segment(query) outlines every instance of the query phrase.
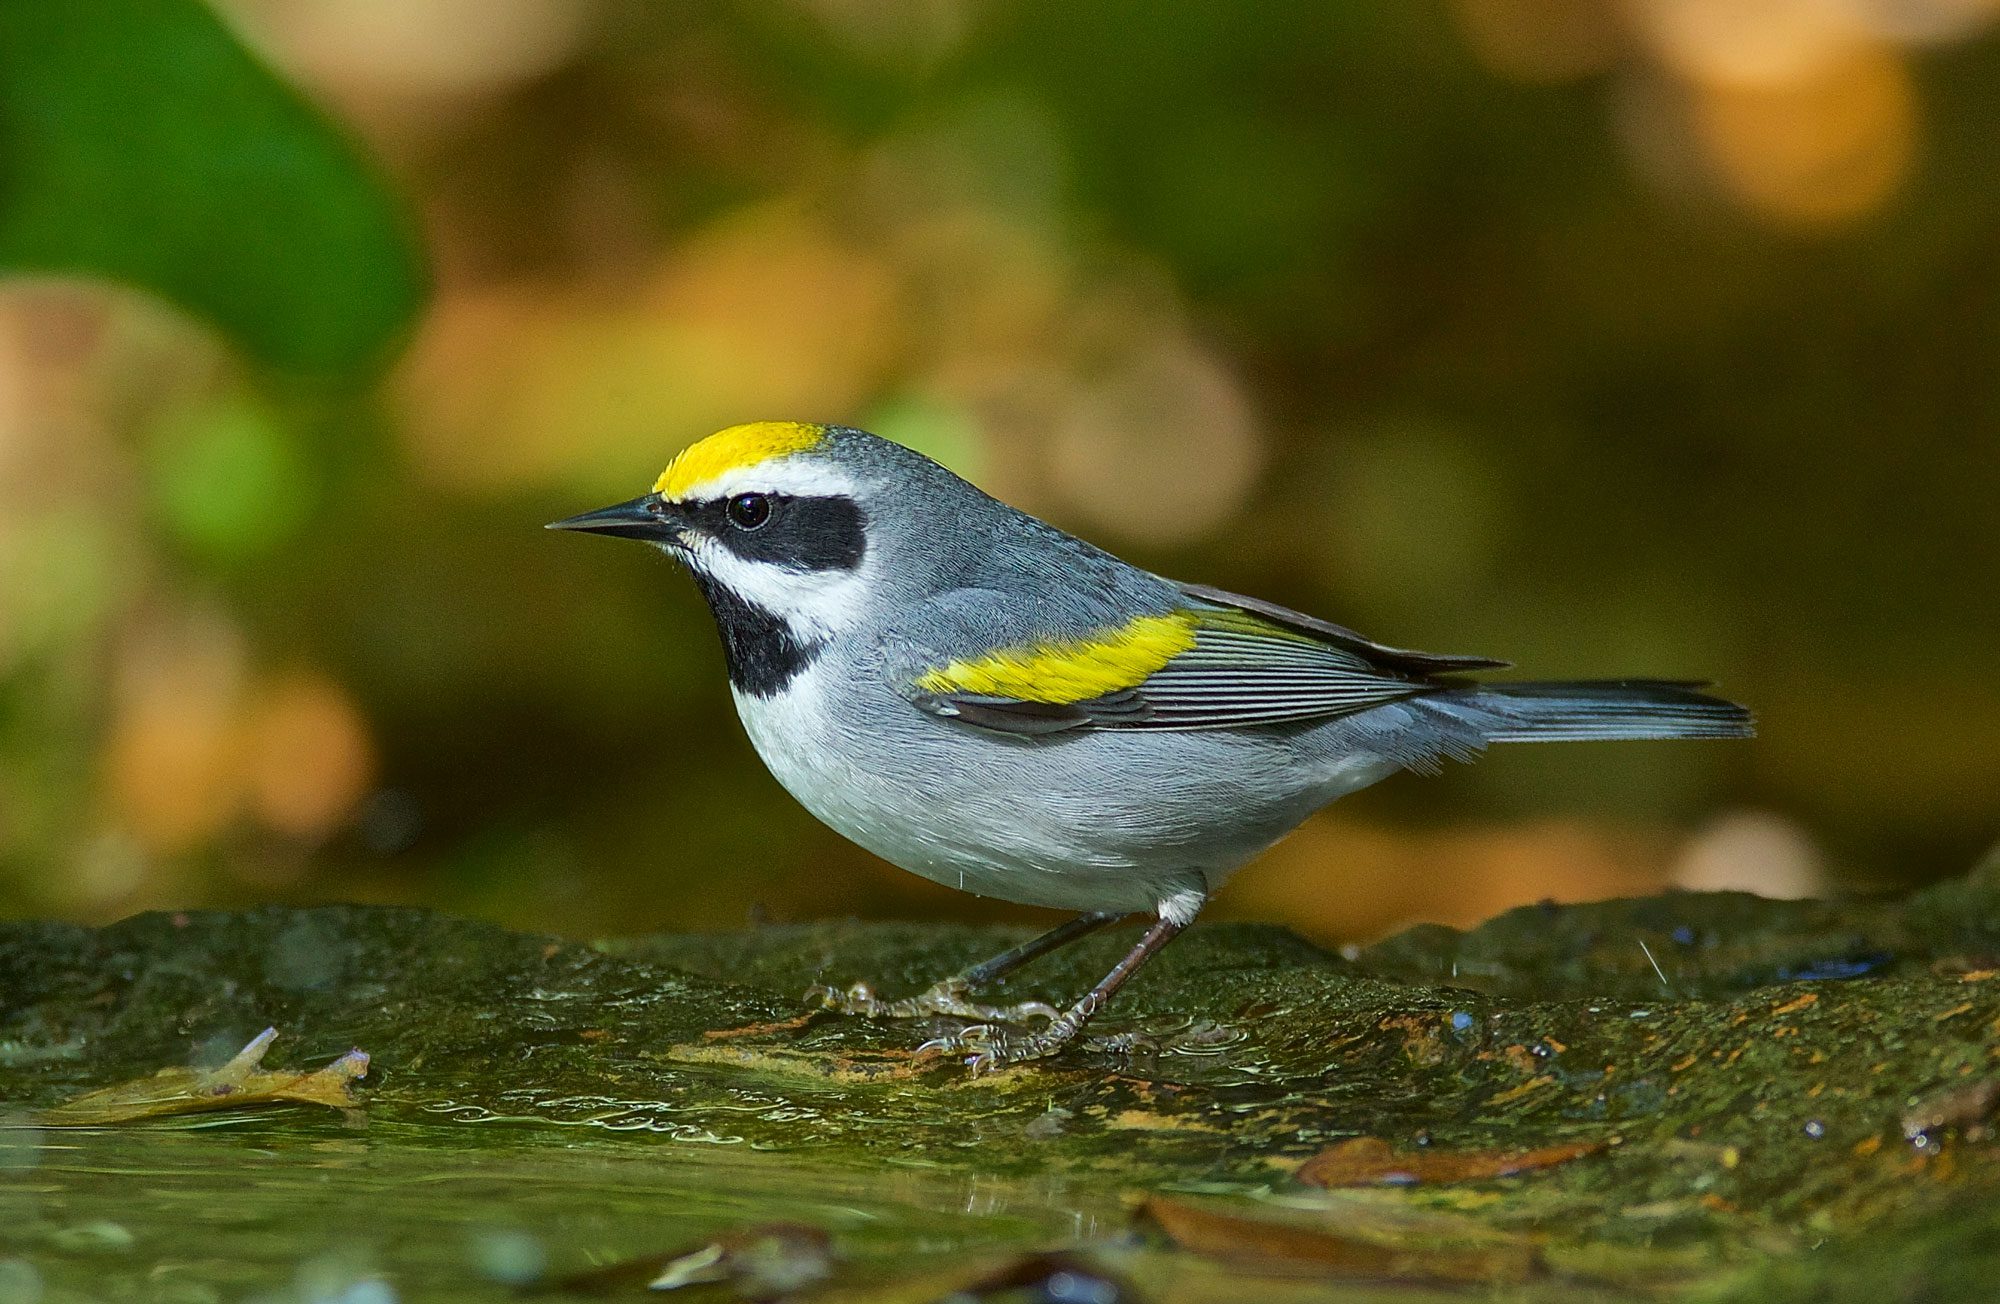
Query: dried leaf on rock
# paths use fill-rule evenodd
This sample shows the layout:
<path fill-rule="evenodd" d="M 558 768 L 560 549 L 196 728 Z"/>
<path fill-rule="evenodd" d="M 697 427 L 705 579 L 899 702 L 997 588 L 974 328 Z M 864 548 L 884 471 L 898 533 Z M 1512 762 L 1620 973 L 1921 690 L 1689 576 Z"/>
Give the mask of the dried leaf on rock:
<path fill-rule="evenodd" d="M 80 1095 L 44 1111 L 40 1121 L 50 1126 L 99 1126 L 253 1105 L 299 1103 L 351 1110 L 361 1104 L 351 1091 L 351 1083 L 367 1074 L 370 1056 L 356 1048 L 315 1071 L 262 1069 L 262 1058 L 277 1035 L 276 1028 L 266 1028 L 223 1066 L 207 1070 L 176 1067 Z"/>

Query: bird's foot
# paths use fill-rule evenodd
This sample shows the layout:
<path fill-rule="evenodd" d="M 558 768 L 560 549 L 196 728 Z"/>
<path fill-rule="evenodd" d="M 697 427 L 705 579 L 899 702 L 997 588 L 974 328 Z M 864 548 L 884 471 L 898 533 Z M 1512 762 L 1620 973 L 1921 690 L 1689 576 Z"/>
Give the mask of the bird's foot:
<path fill-rule="evenodd" d="M 1081 1025 L 1066 1014 L 1052 1019 L 1047 1027 L 1034 1033 L 1022 1034 L 991 1024 L 974 1024 L 949 1035 L 924 1043 L 918 1051 L 972 1052 L 964 1062 L 974 1076 L 1052 1056 L 1072 1042 L 1078 1034 Z"/>
<path fill-rule="evenodd" d="M 808 989 L 806 999 L 843 1014 L 876 1019 L 908 1019 L 941 1016 L 974 1020 L 984 1024 L 1021 1024 L 1032 1018 L 1054 1023 L 1059 1016 L 1057 1009 L 1041 1001 L 1026 1001 L 1011 1005 L 987 1005 L 970 1000 L 970 988 L 959 978 L 942 980 L 917 995 L 889 1001 L 878 997 L 870 985 L 860 981 L 843 990 L 822 985 Z"/>

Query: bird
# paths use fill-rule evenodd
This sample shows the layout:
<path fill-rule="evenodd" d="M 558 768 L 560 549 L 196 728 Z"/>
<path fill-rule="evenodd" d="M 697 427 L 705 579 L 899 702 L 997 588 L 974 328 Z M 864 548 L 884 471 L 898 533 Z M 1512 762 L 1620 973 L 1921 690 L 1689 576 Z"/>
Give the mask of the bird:
<path fill-rule="evenodd" d="M 1230 876 L 1329 802 L 1400 771 L 1432 772 L 1503 742 L 1750 737 L 1750 713 L 1686 680 L 1498 681 L 1474 677 L 1508 662 L 1400 649 L 1274 602 L 1156 575 L 995 498 L 918 451 L 850 426 L 771 421 L 732 426 L 685 447 L 643 495 L 548 526 L 646 542 L 685 565 L 718 627 L 731 694 L 749 741 L 778 782 L 817 819 L 884 860 L 945 886 L 1075 915 L 1050 931 L 904 998 L 882 998 L 867 981 L 807 993 L 823 1007 L 854 1016 L 970 1020 L 922 1047 L 962 1054 L 975 1076 L 1060 1053 L 1134 974 L 1186 927 Z M 1030 962 L 1134 914 L 1150 921 L 1128 954 L 1071 1005 L 980 1003 L 978 993 Z"/>

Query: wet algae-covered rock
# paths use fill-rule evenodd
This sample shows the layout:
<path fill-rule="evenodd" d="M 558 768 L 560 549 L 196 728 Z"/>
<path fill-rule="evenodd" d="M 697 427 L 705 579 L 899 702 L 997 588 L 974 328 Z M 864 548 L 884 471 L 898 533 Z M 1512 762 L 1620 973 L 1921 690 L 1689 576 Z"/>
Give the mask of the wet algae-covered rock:
<path fill-rule="evenodd" d="M 1103 1298 L 1466 1298 L 1634 1298 L 1667 1289 L 1702 1299 L 1985 1299 L 2000 1276 L 2000 1148 L 1988 1136 L 2000 1084 L 2000 864 L 1899 903 L 1821 904 L 1691 895 L 1513 912 L 1471 932 L 1418 928 L 1346 960 L 1270 927 L 1199 926 L 1162 955 L 1076 1051 L 1045 1065 L 973 1079 L 952 1056 L 912 1049 L 955 1023 L 875 1024 L 807 1010 L 800 993 L 821 981 L 908 991 L 1019 939 L 1017 930 L 834 923 L 584 944 L 415 911 L 350 907 L 143 916 L 103 929 L 26 923 L 0 926 L 0 1177 L 0 1286 L 27 1273 L 43 1296 L 225 1298 L 260 1289 L 319 1299 L 370 1281 L 413 1298 L 500 1298 L 511 1283 L 595 1290 L 642 1275 L 697 1272 L 705 1289 L 758 1297 L 923 1299 L 1036 1288 L 1035 1273 L 1102 1273 Z M 1008 986 L 1007 999 L 1056 999 L 1083 988 L 1130 940 L 1107 935 L 1045 961 Z M 831 1259 L 776 1286 L 727 1273 L 767 1245 L 819 1247 Z M 228 1099 L 239 1081 L 310 1082 L 367 1070 L 339 1095 Z M 263 1068 L 240 1052 L 268 1025 L 280 1030 Z M 574 1277 L 628 1258 L 622 1278 Z"/>

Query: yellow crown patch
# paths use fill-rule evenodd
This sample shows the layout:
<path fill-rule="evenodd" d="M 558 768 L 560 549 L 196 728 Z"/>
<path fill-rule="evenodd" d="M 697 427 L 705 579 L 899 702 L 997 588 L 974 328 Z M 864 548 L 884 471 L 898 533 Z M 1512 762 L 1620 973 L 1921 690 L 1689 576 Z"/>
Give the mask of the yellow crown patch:
<path fill-rule="evenodd" d="M 668 498 L 681 498 L 693 489 L 728 472 L 810 449 L 825 440 L 825 426 L 795 422 L 756 422 L 729 427 L 691 445 L 675 457 L 657 479 L 652 491 Z"/>
<path fill-rule="evenodd" d="M 1192 612 L 1140 617 L 1087 638 L 1051 641 L 995 650 L 977 658 L 955 661 L 926 673 L 916 680 L 916 687 L 928 693 L 968 693 L 1055 704 L 1075 703 L 1136 686 L 1195 645 L 1197 620 Z"/>

